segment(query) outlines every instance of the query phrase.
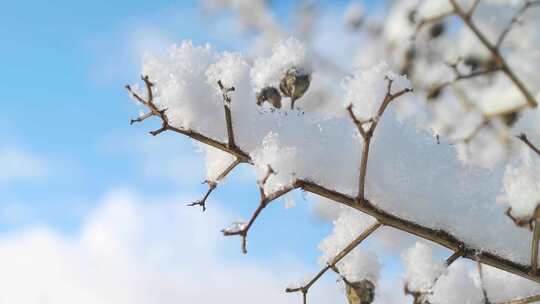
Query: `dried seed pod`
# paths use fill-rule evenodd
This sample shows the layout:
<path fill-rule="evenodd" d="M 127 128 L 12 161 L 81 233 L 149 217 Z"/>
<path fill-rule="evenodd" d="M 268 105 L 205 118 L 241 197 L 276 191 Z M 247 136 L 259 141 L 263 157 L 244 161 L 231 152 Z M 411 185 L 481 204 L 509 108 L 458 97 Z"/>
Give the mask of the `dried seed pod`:
<path fill-rule="evenodd" d="M 349 304 L 371 304 L 375 297 L 375 285 L 371 281 L 367 280 L 361 280 L 363 281 L 351 283 L 346 282 L 346 289 L 347 297 Z"/>
<path fill-rule="evenodd" d="M 429 36 L 433 39 L 437 38 L 443 34 L 445 30 L 445 25 L 442 23 L 436 23 L 430 27 L 429 34 Z"/>
<path fill-rule="evenodd" d="M 463 63 L 471 68 L 472 71 L 475 71 L 479 69 L 482 65 L 482 59 L 476 56 L 468 56 L 464 59 Z"/>
<path fill-rule="evenodd" d="M 257 105 L 262 105 L 262 103 L 266 101 L 272 105 L 273 107 L 278 109 L 281 108 L 281 95 L 277 89 L 273 87 L 264 87 L 257 95 Z"/>
<path fill-rule="evenodd" d="M 442 87 L 440 86 L 435 86 L 433 87 L 428 89 L 426 93 L 426 99 L 429 101 L 431 101 L 438 98 L 442 92 Z"/>
<path fill-rule="evenodd" d="M 510 127 L 514 125 L 517 121 L 519 118 L 519 112 L 509 112 L 511 113 L 506 113 L 502 115 L 502 119 L 505 124 Z"/>
<path fill-rule="evenodd" d="M 281 80 L 280 85 L 280 90 L 284 96 L 291 98 L 291 109 L 294 109 L 294 104 L 297 99 L 301 98 L 308 89 L 310 84 L 311 78 L 309 74 L 300 73 L 297 69 L 293 68 L 287 71 Z"/>

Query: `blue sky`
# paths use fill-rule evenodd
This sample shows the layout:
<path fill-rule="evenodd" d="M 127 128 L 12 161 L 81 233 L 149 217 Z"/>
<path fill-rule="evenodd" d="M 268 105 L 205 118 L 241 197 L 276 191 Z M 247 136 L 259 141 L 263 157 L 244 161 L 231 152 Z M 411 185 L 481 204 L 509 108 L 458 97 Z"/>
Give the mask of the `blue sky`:
<path fill-rule="evenodd" d="M 197 1 L 11 1 L 4 4 L 0 16 L 0 35 L 2 39 L 0 50 L 0 100 L 2 112 L 0 120 L 0 150 L 22 155 L 19 161 L 0 157 L 0 165 L 13 168 L 0 177 L 0 239 L 16 236 L 36 227 L 43 227 L 68 238 L 80 233 L 82 223 L 102 205 L 103 198 L 112 192 L 124 191 L 141 196 L 140 205 L 152 205 L 167 197 L 184 197 L 184 204 L 204 193 L 204 166 L 189 139 L 165 133 L 155 139 L 146 133 L 157 125 L 155 121 L 129 127 L 129 118 L 137 115 L 137 109 L 123 89 L 123 84 L 136 82 L 144 51 L 162 52 L 170 43 L 190 39 L 199 44 L 209 42 L 219 49 L 241 51 L 245 43 L 228 17 L 212 18 L 202 14 Z M 281 201 L 269 208 L 253 230 L 249 244 L 250 252 L 248 258 L 240 255 L 239 239 L 227 239 L 220 255 L 225 256 L 225 262 L 237 260 L 270 264 L 277 256 L 300 261 L 311 271 L 317 270 L 317 243 L 332 230 L 330 224 L 317 218 L 300 193 L 295 193 L 297 207 L 286 211 Z M 246 218 L 254 208 L 258 198 L 257 189 L 249 169 L 241 168 L 210 198 L 209 207 L 228 211 L 227 219 Z M 286 15 L 291 7 L 290 1 L 273 1 L 277 13 Z"/>
<path fill-rule="evenodd" d="M 0 231 L 5 233 L 34 224 L 45 224 L 66 233 L 76 232 L 80 220 L 106 192 L 118 187 L 131 188 L 148 195 L 161 195 L 180 192 L 196 195 L 206 189 L 198 183 L 205 178 L 203 164 L 190 141 L 176 135 L 166 134 L 154 139 L 146 133 L 156 125 L 151 123 L 129 126 L 128 119 L 137 114 L 137 108 L 126 95 L 122 85 L 137 81 L 139 64 L 145 49 L 160 51 L 172 40 L 190 39 L 199 44 L 209 42 L 220 48 L 238 48 L 222 35 L 236 36 L 233 32 L 216 35 L 213 29 L 220 21 L 213 21 L 202 13 L 196 1 L 184 1 L 180 4 L 169 1 L 130 1 L 122 2 L 96 1 L 91 3 L 67 1 L 39 2 L 10 2 L 1 14 L 4 45 L 0 50 L 3 72 L 0 76 L 0 98 L 4 114 L 0 122 L 3 131 L 0 135 L 5 145 L 19 147 L 41 160 L 47 171 L 40 177 L 10 182 L 0 188 L 3 204 L 20 206 L 24 211 L 16 220 L 0 222 Z M 328 229 L 299 203 L 300 207 L 285 212 L 282 205 L 269 209 L 251 241 L 253 254 L 269 252 L 266 248 L 302 251 L 313 261 L 316 257 L 316 244 Z M 245 176 L 249 170 L 243 170 L 217 191 L 210 201 L 210 209 L 215 201 L 220 201 L 240 216 L 248 215 L 257 200 L 257 188 Z M 146 162 L 153 162 L 153 167 L 175 163 L 174 157 L 187 159 L 192 167 L 175 173 L 177 178 L 142 172 Z M 283 235 L 278 242 L 267 242 L 268 238 L 277 239 L 276 235 Z"/>

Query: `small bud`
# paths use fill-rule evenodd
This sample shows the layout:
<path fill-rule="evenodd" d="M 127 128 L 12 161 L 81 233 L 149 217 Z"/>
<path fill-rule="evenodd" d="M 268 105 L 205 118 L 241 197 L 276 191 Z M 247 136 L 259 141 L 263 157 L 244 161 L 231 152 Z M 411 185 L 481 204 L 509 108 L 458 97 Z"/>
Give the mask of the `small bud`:
<path fill-rule="evenodd" d="M 279 109 L 280 107 L 281 109 L 281 95 L 277 89 L 273 87 L 264 87 L 257 95 L 257 105 L 261 106 L 263 102 L 267 101 L 269 103 L 275 108 Z"/>
<path fill-rule="evenodd" d="M 280 85 L 280 90 L 284 96 L 291 98 L 291 109 L 294 109 L 294 103 L 297 99 L 301 98 L 308 89 L 310 84 L 311 77 L 309 74 L 305 74 L 301 73 L 294 68 L 287 71 L 281 80 Z"/>
<path fill-rule="evenodd" d="M 371 281 L 367 280 L 363 280 L 359 282 L 350 283 L 346 283 L 346 289 L 347 297 L 349 304 L 371 304 L 375 297 L 375 285 Z"/>

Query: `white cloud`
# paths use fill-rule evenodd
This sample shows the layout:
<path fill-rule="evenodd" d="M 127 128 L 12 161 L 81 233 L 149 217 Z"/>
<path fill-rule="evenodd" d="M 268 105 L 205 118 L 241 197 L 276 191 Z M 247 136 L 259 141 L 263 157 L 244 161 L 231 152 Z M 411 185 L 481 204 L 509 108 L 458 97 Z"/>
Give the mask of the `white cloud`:
<path fill-rule="evenodd" d="M 298 296 L 284 294 L 284 287 L 299 276 L 300 266 L 276 259 L 269 265 L 261 263 L 250 257 L 238 261 L 224 256 L 231 244 L 238 245 L 234 240 L 224 239 L 219 232 L 231 216 L 215 207 L 202 215 L 198 209 L 187 208 L 181 203 L 169 203 L 158 200 L 143 202 L 132 193 L 118 191 L 106 196 L 95 211 L 83 221 L 80 232 L 74 236 L 66 236 L 42 227 L 35 227 L 22 232 L 6 234 L 0 237 L 0 285 L 2 289 L 0 303 L 56 303 L 102 303 L 126 304 L 141 303 L 262 303 L 299 303 Z M 340 302 L 344 300 L 335 285 L 328 285 L 323 282 L 310 292 L 310 303 Z M 174 198 L 175 202 L 186 201 Z"/>
<path fill-rule="evenodd" d="M 40 178 L 46 175 L 48 170 L 47 166 L 44 160 L 28 151 L 22 148 L 15 146 L 0 147 L 0 186 L 23 180 Z"/>

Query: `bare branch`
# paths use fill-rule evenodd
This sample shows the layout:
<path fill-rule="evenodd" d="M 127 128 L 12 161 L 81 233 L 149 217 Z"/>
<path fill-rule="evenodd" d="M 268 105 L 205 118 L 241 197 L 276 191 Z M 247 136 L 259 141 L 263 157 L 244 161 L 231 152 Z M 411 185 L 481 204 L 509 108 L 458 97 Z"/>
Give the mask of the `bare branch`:
<path fill-rule="evenodd" d="M 230 236 L 237 235 L 241 236 L 242 240 L 242 251 L 245 255 L 247 252 L 247 237 L 250 229 L 260 214 L 271 202 L 275 200 L 298 187 L 296 184 L 282 189 L 272 193 L 268 195 L 264 193 L 264 187 L 269 177 L 276 172 L 269 166 L 268 167 L 267 174 L 263 178 L 259 185 L 260 195 L 260 202 L 258 207 L 253 213 L 250 219 L 247 223 L 243 224 L 240 229 L 223 229 L 222 232 L 224 236 Z"/>
<path fill-rule="evenodd" d="M 303 294 L 307 294 L 309 290 L 324 274 L 324 273 L 330 269 L 334 269 L 339 275 L 339 272 L 336 267 L 337 263 L 339 262 L 361 243 L 365 239 L 383 225 L 377 221 L 365 230 L 357 237 L 353 240 L 343 249 L 324 267 L 307 283 L 303 286 L 295 288 L 287 288 L 286 291 L 287 293 L 298 292 L 302 292 Z"/>
<path fill-rule="evenodd" d="M 191 203 L 187 204 L 187 206 L 201 206 L 203 213 L 206 209 L 206 202 L 209 196 L 217 187 L 219 182 L 225 178 L 235 167 L 241 163 L 242 162 L 238 159 L 237 159 L 229 165 L 215 180 L 216 181 L 208 181 L 208 180 L 204 182 L 208 185 L 208 189 L 204 196 L 200 199 Z"/>
<path fill-rule="evenodd" d="M 204 196 L 200 199 L 191 203 L 187 204 L 187 206 L 201 206 L 203 212 L 206 211 L 206 201 L 214 189 L 216 189 L 217 185 L 216 183 L 208 181 L 205 182 L 208 184 L 208 189 Z"/>
<path fill-rule="evenodd" d="M 466 250 L 466 247 L 462 245 L 461 245 L 458 250 L 454 252 L 451 256 L 446 259 L 445 263 L 446 267 L 448 267 L 454 262 L 465 254 Z"/>
<path fill-rule="evenodd" d="M 483 273 L 483 268 L 481 263 L 477 259 L 477 268 L 479 276 L 480 282 L 480 287 L 482 291 L 483 296 L 483 300 L 484 304 L 490 304 L 490 303 L 485 286 L 484 278 Z"/>
<path fill-rule="evenodd" d="M 536 147 L 528 138 L 524 133 L 522 133 L 516 137 L 521 140 L 524 143 L 532 150 L 537 154 L 540 156 L 540 148 Z"/>
<path fill-rule="evenodd" d="M 353 111 L 353 106 L 351 103 L 347 108 L 350 117 L 360 133 L 363 139 L 362 152 L 361 157 L 359 181 L 359 189 L 357 198 L 358 202 L 363 202 L 365 199 L 365 183 L 367 171 L 367 165 L 369 154 L 371 140 L 380 119 L 388 106 L 392 101 L 409 92 L 413 92 L 411 88 L 406 88 L 395 93 L 392 93 L 392 88 L 393 80 L 386 77 L 387 83 L 387 91 L 383 100 L 377 112 L 376 117 L 363 121 L 356 117 Z M 368 122 L 372 123 L 366 131 L 363 125 Z"/>
<path fill-rule="evenodd" d="M 511 19 L 508 25 L 504 28 L 496 42 L 495 47 L 496 49 L 500 49 L 501 46 L 507 36 L 514 27 L 521 22 L 520 19 L 527 10 L 537 5 L 540 5 L 540 0 L 527 0 Z"/>
<path fill-rule="evenodd" d="M 480 3 L 480 0 L 474 0 L 474 1 L 471 5 L 467 13 L 467 15 L 470 19 L 471 18 L 476 10 L 476 9 Z"/>
<path fill-rule="evenodd" d="M 488 39 L 479 29 L 473 21 L 470 15 L 466 12 L 463 9 L 457 2 L 457 0 L 449 0 L 454 8 L 456 15 L 460 17 L 464 23 L 475 35 L 484 46 L 489 50 L 497 64 L 501 67 L 501 69 L 515 85 L 524 97 L 528 106 L 533 108 L 537 106 L 537 102 L 532 94 L 524 84 L 517 76 L 514 71 L 510 68 L 503 56 L 500 53 L 497 47 L 491 43 Z"/>
<path fill-rule="evenodd" d="M 225 87 L 221 81 L 222 80 L 218 80 L 218 85 L 222 91 L 222 95 L 224 103 L 224 109 L 226 121 L 227 134 L 228 138 L 228 144 L 229 148 L 232 148 L 236 146 L 235 141 L 233 129 L 232 118 L 230 107 L 231 99 L 229 95 L 229 93 L 235 90 L 235 88 L 233 87 Z"/>
<path fill-rule="evenodd" d="M 206 181 L 206 182 L 209 186 L 209 188 L 207 192 L 204 197 L 200 200 L 197 201 L 190 204 L 187 205 L 189 206 L 193 206 L 198 205 L 202 206 L 203 212 L 206 210 L 206 202 L 208 197 L 213 190 L 217 187 L 218 183 L 226 177 L 237 165 L 241 163 L 242 162 L 238 159 L 237 159 L 229 165 L 216 179 L 215 181 Z"/>
<path fill-rule="evenodd" d="M 460 61 L 456 61 L 458 62 L 447 64 L 453 71 L 455 76 L 454 79 L 444 82 L 433 87 L 428 91 L 433 92 L 439 92 L 449 86 L 464 80 L 476 78 L 478 77 L 490 75 L 502 70 L 499 66 L 496 66 L 482 70 L 472 71 L 468 73 L 463 73 L 459 70 L 458 65 Z"/>
<path fill-rule="evenodd" d="M 358 200 L 343 193 L 327 188 L 312 181 L 299 179 L 295 182 L 294 187 L 326 198 L 360 211 L 375 218 L 383 224 L 433 242 L 454 251 L 458 251 L 461 245 L 467 248 L 474 248 L 465 242 L 446 231 L 423 226 L 415 222 L 397 217 L 377 207 L 366 199 L 363 204 L 357 204 Z M 501 270 L 509 272 L 536 282 L 540 282 L 540 276 L 536 275 L 531 275 L 530 266 L 517 263 L 507 258 L 485 251 L 480 251 L 473 257 L 468 249 L 463 255 L 464 258 L 473 259 Z M 171 131 L 184 135 L 204 144 L 208 145 L 237 157 L 241 162 L 251 164 L 253 163 L 249 155 L 237 147 L 231 148 L 225 143 L 221 142 L 192 130 L 188 130 L 180 129 L 167 124 L 165 129 Z"/>
<path fill-rule="evenodd" d="M 363 126 L 366 122 L 366 121 L 363 121 L 357 118 L 353 111 L 353 104 L 350 104 L 347 108 L 347 109 L 349 116 L 353 121 L 353 122 L 356 126 L 359 132 L 363 138 L 365 140 L 367 136 L 366 133 L 366 132 Z M 371 119 L 367 121 L 371 121 L 370 122 L 373 120 Z"/>

